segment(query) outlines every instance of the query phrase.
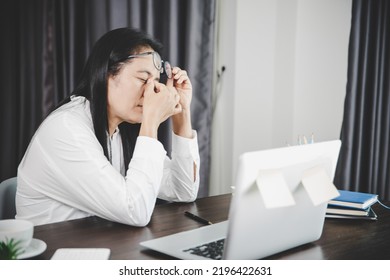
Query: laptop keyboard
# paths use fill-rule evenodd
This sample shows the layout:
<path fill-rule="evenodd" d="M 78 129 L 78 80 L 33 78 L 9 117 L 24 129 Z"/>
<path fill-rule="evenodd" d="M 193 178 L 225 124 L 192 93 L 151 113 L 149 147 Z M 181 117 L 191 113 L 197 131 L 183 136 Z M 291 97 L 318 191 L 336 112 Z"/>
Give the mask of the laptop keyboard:
<path fill-rule="evenodd" d="M 208 258 L 217 260 L 221 260 L 222 258 L 222 254 L 224 246 L 224 243 L 225 239 L 219 239 L 221 240 L 212 241 L 212 242 L 201 245 L 191 248 L 182 251 L 187 252 L 195 255 L 202 256 Z"/>

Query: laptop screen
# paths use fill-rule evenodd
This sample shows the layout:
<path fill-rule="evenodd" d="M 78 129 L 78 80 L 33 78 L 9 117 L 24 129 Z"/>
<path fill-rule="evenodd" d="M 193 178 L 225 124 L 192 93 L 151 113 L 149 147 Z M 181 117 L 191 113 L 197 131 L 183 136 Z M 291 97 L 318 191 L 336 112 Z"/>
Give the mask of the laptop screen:
<path fill-rule="evenodd" d="M 338 193 L 331 181 L 333 180 L 341 142 L 339 140 L 327 142 L 245 153 L 240 158 L 235 187 L 235 191 L 232 196 L 228 221 L 214 224 L 142 242 L 142 246 L 182 259 L 204 259 L 209 257 L 203 254 L 198 254 L 193 251 L 211 244 L 224 240 L 222 259 L 260 259 L 303 244 L 317 240 L 321 236 L 327 204 L 327 199 L 331 196 L 336 197 Z"/>
<path fill-rule="evenodd" d="M 313 198 L 311 192 L 323 194 L 321 190 L 316 190 L 317 185 L 321 187 L 323 176 L 327 176 L 329 182 L 333 181 L 341 143 L 339 140 L 325 142 L 245 153 L 240 156 L 234 192 L 229 213 L 229 225 L 228 234 L 225 246 L 224 259 L 258 259 L 319 239 L 321 235 L 327 206 L 327 198 L 320 203 Z M 311 185 L 311 189 L 303 185 L 302 180 L 306 175 L 306 171 L 317 170 L 317 183 Z M 338 195 L 334 185 L 327 194 L 329 199 Z M 262 189 L 261 185 L 268 183 L 269 187 Z"/>

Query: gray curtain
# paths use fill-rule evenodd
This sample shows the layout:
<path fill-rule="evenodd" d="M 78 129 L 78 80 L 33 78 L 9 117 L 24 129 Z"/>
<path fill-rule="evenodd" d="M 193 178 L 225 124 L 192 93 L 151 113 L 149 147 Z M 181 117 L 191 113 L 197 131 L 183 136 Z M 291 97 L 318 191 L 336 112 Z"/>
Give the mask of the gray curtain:
<path fill-rule="evenodd" d="M 38 0 L 6 0 L 0 2 L 1 32 L 2 36 L 1 51 L 1 78 L 0 89 L 2 100 L 0 107 L 0 122 L 2 134 L 0 146 L 0 180 L 15 176 L 18 165 L 33 134 L 41 122 L 57 103 L 70 94 L 80 75 L 85 61 L 94 42 L 107 31 L 124 26 L 143 29 L 161 41 L 165 46 L 163 57 L 175 65 L 187 70 L 193 84 L 194 92 L 192 107 L 193 128 L 197 130 L 201 157 L 201 185 L 199 197 L 206 196 L 208 192 L 211 112 L 211 103 L 215 8 L 215 0 Z M 159 131 L 159 135 L 167 148 L 169 141 L 169 123 L 165 123 Z"/>
<path fill-rule="evenodd" d="M 334 182 L 339 188 L 378 194 L 380 199 L 390 200 L 390 1 L 384 0 L 371 1 L 367 0 L 354 0 L 352 7 L 352 21 L 349 48 L 347 90 L 344 108 L 344 115 L 341 135 L 342 145 Z"/>

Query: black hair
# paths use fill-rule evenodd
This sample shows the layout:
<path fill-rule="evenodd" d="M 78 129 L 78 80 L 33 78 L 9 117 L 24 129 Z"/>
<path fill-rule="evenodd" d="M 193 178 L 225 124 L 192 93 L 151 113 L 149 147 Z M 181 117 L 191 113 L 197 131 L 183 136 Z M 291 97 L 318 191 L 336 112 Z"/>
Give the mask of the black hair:
<path fill-rule="evenodd" d="M 95 134 L 103 149 L 105 156 L 109 159 L 107 143 L 108 122 L 107 109 L 107 82 L 110 75 L 116 75 L 120 70 L 129 55 L 137 53 L 142 47 L 150 47 L 161 55 L 162 47 L 161 43 L 151 37 L 146 33 L 140 30 L 128 28 L 120 28 L 108 32 L 104 35 L 95 43 L 84 68 L 80 81 L 71 95 L 86 97 L 90 102 L 90 107 Z M 135 144 L 140 128 L 140 124 L 132 124 L 124 122 L 119 125 L 121 134 L 123 149 L 125 166 L 128 166 L 133 154 Z"/>

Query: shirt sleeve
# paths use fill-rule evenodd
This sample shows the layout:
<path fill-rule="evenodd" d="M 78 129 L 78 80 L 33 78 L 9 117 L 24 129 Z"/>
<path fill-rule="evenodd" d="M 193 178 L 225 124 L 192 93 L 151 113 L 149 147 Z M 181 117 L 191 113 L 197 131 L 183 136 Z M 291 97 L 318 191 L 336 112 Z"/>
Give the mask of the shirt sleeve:
<path fill-rule="evenodd" d="M 112 166 L 104 155 L 102 148 L 88 122 L 80 121 L 79 117 L 72 114 L 58 117 L 54 116 L 44 123 L 37 132 L 24 159 L 21 163 L 19 170 L 24 181 L 36 191 L 57 202 L 106 219 L 136 226 L 145 226 L 150 220 L 153 211 L 163 175 L 164 165 L 166 154 L 162 144 L 156 140 L 141 136 L 137 139 L 134 156 L 124 177 Z"/>
<path fill-rule="evenodd" d="M 172 133 L 172 151 L 171 155 L 172 159 L 166 158 L 164 164 L 164 172 L 158 197 L 165 200 L 171 201 L 190 202 L 196 199 L 199 188 L 199 175 L 200 161 L 197 137 L 196 131 L 193 131 L 193 135 L 192 139 L 181 137 Z"/>

